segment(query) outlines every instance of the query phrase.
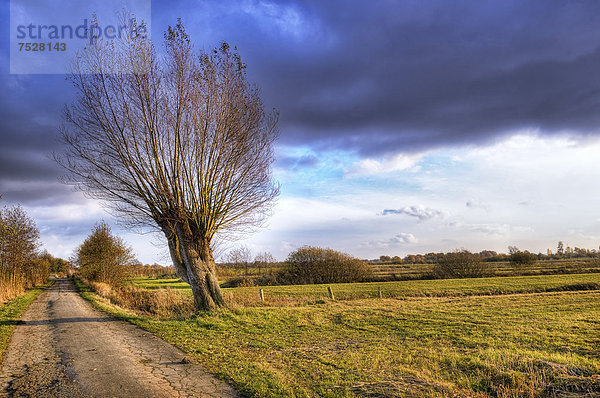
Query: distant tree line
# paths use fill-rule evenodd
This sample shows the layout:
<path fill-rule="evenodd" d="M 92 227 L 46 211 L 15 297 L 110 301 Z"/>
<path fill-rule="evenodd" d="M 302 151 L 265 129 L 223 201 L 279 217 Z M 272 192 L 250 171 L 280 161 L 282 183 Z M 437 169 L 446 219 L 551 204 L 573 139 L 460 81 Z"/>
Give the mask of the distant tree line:
<path fill-rule="evenodd" d="M 148 277 L 161 278 L 176 277 L 176 272 L 174 268 L 170 266 L 164 266 L 156 263 L 152 264 L 142 264 L 140 261 L 131 265 L 127 269 L 127 274 L 132 277 Z"/>
<path fill-rule="evenodd" d="M 584 248 L 565 246 L 561 240 L 558 243 L 556 253 L 549 249 L 544 253 L 532 253 L 528 251 L 521 251 L 513 246 L 509 246 L 509 253 L 500 253 L 490 250 L 485 250 L 475 253 L 485 262 L 504 262 L 509 261 L 513 262 L 515 258 L 511 249 L 534 256 L 536 261 L 578 258 L 600 258 L 600 249 L 586 249 Z M 409 254 L 404 257 L 383 255 L 376 259 L 364 261 L 376 264 L 437 264 L 444 257 L 446 253 L 440 252 L 431 252 L 424 254 Z"/>

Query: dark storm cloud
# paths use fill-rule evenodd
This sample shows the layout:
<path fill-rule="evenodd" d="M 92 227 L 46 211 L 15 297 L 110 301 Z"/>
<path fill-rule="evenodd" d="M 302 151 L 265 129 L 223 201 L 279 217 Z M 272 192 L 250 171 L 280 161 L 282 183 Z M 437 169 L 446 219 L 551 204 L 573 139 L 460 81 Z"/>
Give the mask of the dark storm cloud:
<path fill-rule="evenodd" d="M 50 205 L 82 201 L 72 194 L 71 190 L 58 182 L 57 178 L 62 172 L 59 168 L 49 157 L 50 153 L 60 149 L 58 138 L 58 129 L 64 103 L 71 101 L 72 91 L 64 75 L 9 75 L 9 40 L 6 36 L 0 43 L 0 193 L 2 197 L 2 204 Z M 9 26 L 9 7 L 6 3 L 0 10 L 0 19 L 4 26 Z"/>
<path fill-rule="evenodd" d="M 289 144 L 308 143 L 325 148 L 355 149 L 370 155 L 466 143 L 481 143 L 522 128 L 541 129 L 541 134 L 563 132 L 587 135 L 597 133 L 600 122 L 600 2 L 588 1 L 422 1 L 349 2 L 338 1 L 270 2 L 240 2 L 238 8 L 203 5 L 194 14 L 193 7 L 184 19 L 196 34 L 197 40 L 215 41 L 225 39 L 239 46 L 248 63 L 250 73 L 261 85 L 267 101 L 281 110 L 282 141 Z M 172 7 L 163 17 L 172 19 L 178 8 Z"/>
<path fill-rule="evenodd" d="M 65 102 L 69 100 L 69 91 L 65 89 L 64 76 L 13 76 L 7 74 L 7 65 L 4 63 L 0 80 L 1 93 L 0 100 L 0 193 L 3 198 L 3 203 L 20 203 L 26 205 L 49 205 L 75 201 L 70 189 L 57 181 L 62 172 L 59 167 L 49 158 L 52 151 L 60 150 L 58 138 L 61 110 Z"/>
<path fill-rule="evenodd" d="M 478 144 L 523 128 L 539 129 L 541 134 L 564 132 L 583 135 L 598 134 L 600 116 L 600 2 L 547 0 L 515 1 L 486 0 L 482 1 L 413 0 L 372 2 L 322 1 L 263 1 L 242 0 L 226 3 L 205 1 L 153 2 L 153 36 L 159 45 L 165 28 L 181 16 L 198 48 L 209 48 L 224 39 L 238 46 L 248 65 L 248 73 L 262 88 L 265 105 L 281 110 L 281 143 L 288 145 L 302 144 L 318 149 L 349 149 L 371 156 L 466 143 Z M 72 99 L 73 89 L 63 76 L 41 75 L 17 76 L 8 74 L 8 39 L 1 42 L 0 89 L 0 190 L 17 199 L 47 202 L 68 200 L 68 190 L 55 180 L 61 172 L 45 155 L 58 148 L 57 130 L 63 105 Z M 309 157 L 280 159 L 278 165 L 293 167 L 312 167 L 319 159 Z M 8 26 L 8 6 L 0 10 L 3 22 Z M 25 182 L 42 181 L 37 191 Z"/>

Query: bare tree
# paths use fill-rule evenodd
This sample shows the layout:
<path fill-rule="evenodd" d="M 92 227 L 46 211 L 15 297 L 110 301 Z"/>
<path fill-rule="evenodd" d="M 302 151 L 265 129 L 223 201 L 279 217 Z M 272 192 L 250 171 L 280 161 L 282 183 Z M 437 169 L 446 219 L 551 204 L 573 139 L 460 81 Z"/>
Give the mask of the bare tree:
<path fill-rule="evenodd" d="M 257 87 L 247 81 L 244 64 L 237 52 L 224 43 L 217 49 L 197 55 L 180 21 L 174 28 L 169 27 L 165 35 L 166 56 L 160 59 L 150 39 L 140 35 L 130 35 L 111 44 L 98 40 L 77 57 L 71 78 L 78 92 L 78 99 L 66 111 L 66 122 L 62 134 L 67 150 L 55 159 L 70 172 L 65 181 L 102 200 L 134 226 L 153 226 L 164 233 L 173 263 L 179 276 L 191 285 L 197 310 L 208 310 L 225 304 L 217 279 L 211 244 L 217 235 L 245 232 L 263 224 L 278 193 L 278 186 L 272 181 L 273 143 L 277 136 L 278 113 L 266 114 Z"/>
<path fill-rule="evenodd" d="M 227 256 L 228 261 L 233 267 L 240 268 L 245 270 L 245 275 L 248 275 L 248 270 L 251 259 L 251 251 L 247 246 L 244 245 L 237 247 L 230 250 Z"/>
<path fill-rule="evenodd" d="M 260 274 L 262 274 L 263 270 L 269 267 L 274 263 L 275 263 L 275 259 L 271 253 L 267 251 L 257 254 L 254 260 L 255 265 L 258 267 L 259 273 Z"/>

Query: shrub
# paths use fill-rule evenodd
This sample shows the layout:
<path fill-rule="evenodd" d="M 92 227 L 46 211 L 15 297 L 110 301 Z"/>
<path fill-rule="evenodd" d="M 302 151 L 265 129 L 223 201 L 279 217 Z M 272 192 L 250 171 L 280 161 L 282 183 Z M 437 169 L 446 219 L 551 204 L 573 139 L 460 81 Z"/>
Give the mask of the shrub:
<path fill-rule="evenodd" d="M 441 255 L 433 271 L 436 276 L 448 278 L 457 278 L 478 277 L 484 275 L 484 266 L 480 256 L 465 249 L 455 249 L 457 250 Z"/>
<path fill-rule="evenodd" d="M 231 278 L 220 286 L 229 288 L 236 287 L 252 287 L 256 286 L 255 280 L 253 278 L 247 277 L 239 277 L 235 278 Z"/>
<path fill-rule="evenodd" d="M 278 279 L 283 283 L 300 284 L 337 283 L 342 283 L 359 282 L 372 277 L 372 271 L 368 264 L 347 254 L 342 253 L 334 250 L 308 246 L 305 246 L 291 253 L 290 253 L 286 261 L 286 267 L 280 274 Z"/>
<path fill-rule="evenodd" d="M 537 260 L 537 256 L 527 251 L 520 251 L 516 250 L 510 254 L 509 259 L 512 264 L 516 266 L 523 266 L 530 265 L 534 264 Z"/>

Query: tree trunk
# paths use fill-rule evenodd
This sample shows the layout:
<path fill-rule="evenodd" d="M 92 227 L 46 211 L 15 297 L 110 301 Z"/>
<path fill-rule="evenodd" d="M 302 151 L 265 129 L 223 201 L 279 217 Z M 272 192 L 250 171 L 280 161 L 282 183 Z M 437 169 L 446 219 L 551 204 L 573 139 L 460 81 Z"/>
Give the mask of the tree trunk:
<path fill-rule="evenodd" d="M 193 293 L 195 307 L 197 311 L 206 311 L 226 306 L 216 275 L 216 268 L 209 243 L 206 239 L 202 239 L 198 242 L 191 239 L 187 238 L 180 228 L 176 228 L 176 232 L 178 244 L 175 250 L 171 250 L 171 254 L 175 266 L 179 274 L 179 268 L 185 271 L 186 278 L 181 278 L 189 283 Z"/>
<path fill-rule="evenodd" d="M 166 232 L 165 234 L 168 238 L 168 244 L 170 255 L 174 265 L 177 276 L 185 282 L 189 284 L 189 280 L 186 268 L 184 264 L 182 263 L 177 246 L 177 241 L 175 237 L 171 238 Z"/>

